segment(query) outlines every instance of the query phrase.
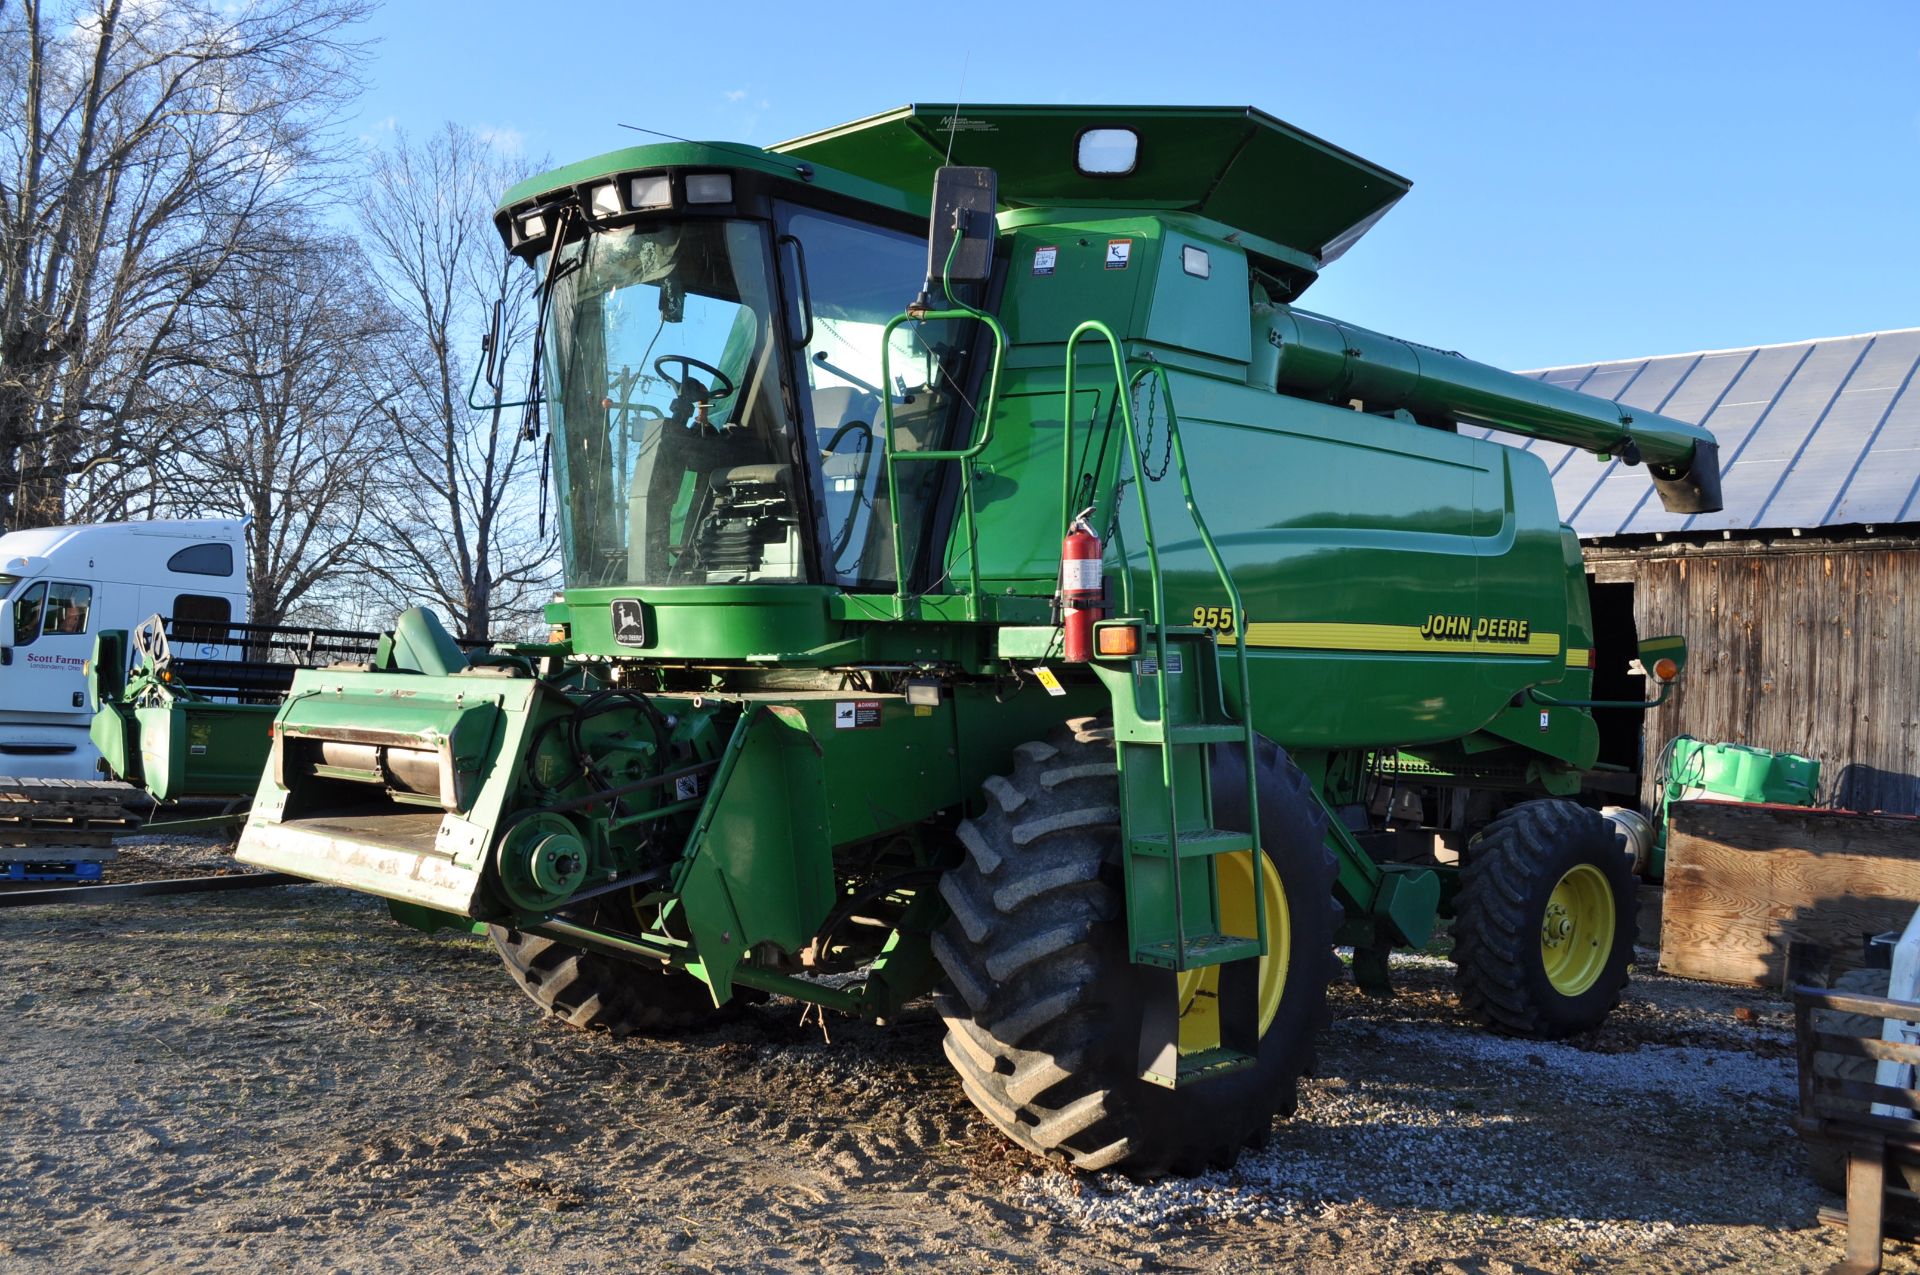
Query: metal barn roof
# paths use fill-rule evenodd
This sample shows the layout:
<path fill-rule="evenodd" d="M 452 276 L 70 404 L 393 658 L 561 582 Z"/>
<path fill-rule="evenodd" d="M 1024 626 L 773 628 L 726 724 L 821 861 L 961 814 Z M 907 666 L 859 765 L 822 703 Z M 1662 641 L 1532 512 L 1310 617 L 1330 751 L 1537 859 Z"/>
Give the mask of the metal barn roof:
<path fill-rule="evenodd" d="M 1558 444 L 1533 441 L 1527 447 L 1544 460 L 1553 474 L 1560 510 L 1583 539 L 1645 533 L 1802 528 L 1920 521 L 1920 327 L 1786 344 L 1580 365 L 1527 372 L 1523 375 L 1705 426 L 1719 437 L 1726 507 L 1720 513 L 1686 516 L 1663 511 L 1644 468 L 1628 467 Z"/>

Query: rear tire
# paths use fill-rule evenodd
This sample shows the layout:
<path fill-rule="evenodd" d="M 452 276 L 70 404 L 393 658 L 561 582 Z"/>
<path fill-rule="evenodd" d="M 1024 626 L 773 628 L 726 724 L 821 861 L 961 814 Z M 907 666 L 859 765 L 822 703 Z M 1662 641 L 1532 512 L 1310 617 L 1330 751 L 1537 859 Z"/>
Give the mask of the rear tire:
<path fill-rule="evenodd" d="M 703 1027 L 737 1015 L 739 1000 L 716 1008 L 705 984 L 692 976 L 663 968 L 657 969 L 501 926 L 489 926 L 489 937 L 514 983 L 549 1014 L 580 1030 L 603 1030 L 614 1036 L 667 1034 Z"/>
<path fill-rule="evenodd" d="M 988 780 L 986 811 L 958 827 L 967 858 L 943 878 L 940 891 L 954 913 L 932 942 L 950 983 L 936 997 L 948 1030 L 944 1048 L 969 1098 L 1000 1130 L 1025 1149 L 1089 1170 L 1116 1169 L 1141 1178 L 1231 1165 L 1246 1144 L 1264 1145 L 1274 1115 L 1293 1113 L 1296 1081 L 1313 1063 L 1314 1032 L 1326 1022 L 1325 990 L 1333 973 L 1334 863 L 1324 841 L 1324 818 L 1304 776 L 1277 746 L 1262 740 L 1258 751 L 1262 837 L 1287 909 L 1285 982 L 1253 1067 L 1173 1091 L 1140 1080 L 1137 1055 L 1143 1005 L 1140 976 L 1127 947 L 1125 902 L 1121 883 L 1118 796 L 1111 731 L 1083 719 L 1047 740 L 1019 746 L 1012 775 Z M 1214 757 L 1215 820 L 1223 829 L 1246 829 L 1246 799 L 1240 749 L 1220 747 Z"/>
<path fill-rule="evenodd" d="M 1454 961 L 1459 1002 L 1473 1018 L 1498 1033 L 1538 1039 L 1558 1039 L 1597 1027 L 1615 1007 L 1627 981 L 1637 929 L 1635 885 L 1630 862 L 1603 816 L 1569 800 L 1551 799 L 1521 803 L 1500 814 L 1469 842 L 1456 905 Z"/>

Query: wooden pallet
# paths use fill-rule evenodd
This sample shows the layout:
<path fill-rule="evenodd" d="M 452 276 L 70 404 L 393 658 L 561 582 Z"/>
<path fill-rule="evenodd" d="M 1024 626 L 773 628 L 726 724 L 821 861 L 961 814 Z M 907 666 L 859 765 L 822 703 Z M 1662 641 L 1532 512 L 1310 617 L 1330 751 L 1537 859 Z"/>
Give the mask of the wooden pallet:
<path fill-rule="evenodd" d="M 44 851 L 56 848 L 85 848 L 92 852 L 83 857 L 97 862 L 112 855 L 98 852 L 110 847 L 114 837 L 136 830 L 140 821 L 128 808 L 128 801 L 137 797 L 139 791 L 128 785 L 110 782 L 0 777 L 0 860 L 19 858 L 13 851 L 32 847 L 36 860 L 50 857 Z M 78 858 L 68 853 L 54 853 L 54 858 Z"/>
<path fill-rule="evenodd" d="M 1846 1156 L 1845 1206 L 1846 1245 L 1843 1260 L 1828 1268 L 1828 1275 L 1870 1275 L 1881 1270 L 1882 1236 L 1889 1231 L 1887 1201 L 1892 1198 L 1909 1214 L 1920 1199 L 1908 1186 L 1906 1172 L 1887 1173 L 1920 1162 L 1920 1090 L 1879 1084 L 1877 1067 L 1871 1082 L 1824 1071 L 1815 1063 L 1818 1056 L 1920 1065 L 1920 1045 L 1881 1040 L 1881 1022 L 1888 1019 L 1912 1025 L 1920 1024 L 1920 1004 L 1889 998 L 1858 995 L 1805 986 L 1793 988 L 1800 1103 L 1795 1125 L 1803 1137 L 1837 1146 Z M 1827 1019 L 1828 1026 L 1817 1025 L 1815 1010 L 1856 1021 Z"/>

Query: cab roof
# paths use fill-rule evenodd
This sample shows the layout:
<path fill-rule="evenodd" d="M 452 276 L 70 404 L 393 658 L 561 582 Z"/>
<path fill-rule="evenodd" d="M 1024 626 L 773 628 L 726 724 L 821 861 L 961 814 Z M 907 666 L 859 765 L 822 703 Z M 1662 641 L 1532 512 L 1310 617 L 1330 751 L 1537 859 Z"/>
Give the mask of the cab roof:
<path fill-rule="evenodd" d="M 793 139 L 769 149 L 908 192 L 925 193 L 942 163 L 994 168 L 1004 206 L 1106 206 L 1131 210 L 1160 209 L 1195 213 L 1276 245 L 1299 267 L 1312 272 L 1338 258 L 1410 189 L 1409 180 L 1252 107 L 980 105 L 915 104 Z M 1134 170 L 1122 176 L 1082 174 L 1075 166 L 1079 134 L 1095 127 L 1131 129 L 1140 140 Z"/>

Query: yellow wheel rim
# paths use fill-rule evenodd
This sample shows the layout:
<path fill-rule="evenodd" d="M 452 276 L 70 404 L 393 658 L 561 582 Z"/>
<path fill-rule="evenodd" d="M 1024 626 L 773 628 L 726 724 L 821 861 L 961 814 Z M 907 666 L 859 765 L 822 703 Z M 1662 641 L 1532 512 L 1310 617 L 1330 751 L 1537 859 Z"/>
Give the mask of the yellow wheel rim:
<path fill-rule="evenodd" d="M 1578 864 L 1567 872 L 1552 889 L 1541 924 L 1541 950 L 1545 971 L 1553 989 L 1565 996 L 1577 996 L 1593 986 L 1605 968 L 1615 942 L 1616 928 L 1615 903 L 1610 883 L 1600 869 L 1590 864 Z"/>
<path fill-rule="evenodd" d="M 1258 959 L 1259 1031 L 1263 1038 L 1276 1016 L 1286 988 L 1290 947 L 1290 915 L 1282 882 L 1270 859 L 1261 853 L 1261 888 L 1267 920 L 1268 955 Z M 1218 992 L 1219 966 L 1187 971 L 1179 975 L 1178 993 L 1180 1008 L 1179 1052 L 1190 1055 L 1221 1046 Z M 1255 852 L 1218 856 L 1216 873 L 1223 933 L 1246 935 L 1257 934 L 1252 862 Z"/>

